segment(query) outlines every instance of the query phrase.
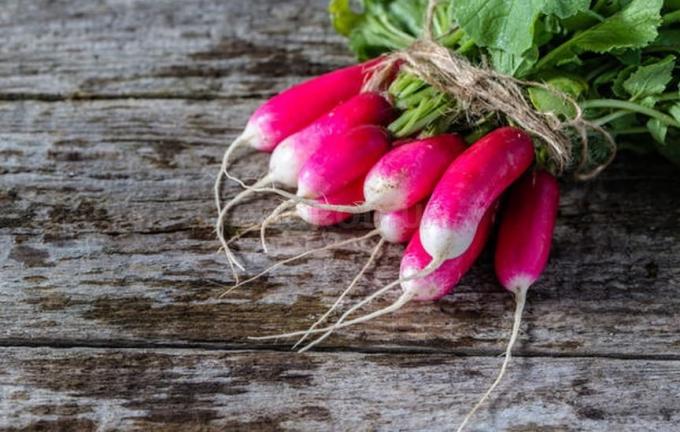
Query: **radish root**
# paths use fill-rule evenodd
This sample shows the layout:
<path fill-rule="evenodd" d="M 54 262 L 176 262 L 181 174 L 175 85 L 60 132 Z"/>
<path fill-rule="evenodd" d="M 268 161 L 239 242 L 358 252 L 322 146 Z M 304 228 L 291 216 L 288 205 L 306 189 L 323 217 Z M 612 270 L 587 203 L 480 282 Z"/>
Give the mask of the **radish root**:
<path fill-rule="evenodd" d="M 291 201 L 285 201 L 273 210 L 270 215 L 265 218 L 260 226 L 260 239 L 263 250 L 266 255 L 268 253 L 268 249 L 266 243 L 266 230 L 268 226 L 276 221 L 279 215 L 287 209 L 295 205 L 295 203 Z"/>
<path fill-rule="evenodd" d="M 228 171 L 230 164 L 230 158 L 237 149 L 249 143 L 257 137 L 253 134 L 245 131 L 232 142 L 224 153 L 219 172 L 214 185 L 214 198 L 218 216 L 216 227 L 217 235 L 221 244 L 221 249 L 225 253 L 234 281 L 239 282 L 239 277 L 236 268 L 243 270 L 245 269 L 238 261 L 230 250 L 224 238 L 223 232 L 224 226 L 224 219 L 227 211 L 222 208 L 222 201 L 221 199 L 223 180 L 225 176 L 229 179 L 243 185 L 243 181 L 232 175 Z"/>
<path fill-rule="evenodd" d="M 237 204 L 252 194 L 251 190 L 247 190 L 240 193 L 225 205 L 219 212 L 215 227 L 218 238 L 221 244 L 221 248 L 224 252 L 234 275 L 234 279 L 238 282 L 238 275 L 234 267 L 235 266 L 245 272 L 245 268 L 236 258 L 229 248 L 229 244 L 224 235 L 224 229 L 225 221 L 229 211 Z M 267 176 L 258 181 L 255 185 L 268 183 L 269 179 Z"/>
<path fill-rule="evenodd" d="M 304 336 L 307 332 L 316 334 L 328 332 L 332 333 L 333 331 L 366 321 L 366 316 L 360 317 L 350 321 L 344 322 L 345 318 L 358 309 L 377 298 L 396 286 L 402 283 L 423 278 L 428 276 L 439 268 L 444 260 L 435 260 L 419 272 L 407 277 L 401 278 L 392 282 L 360 302 L 344 313 L 338 321 L 334 324 L 320 329 L 297 331 L 283 334 L 254 337 L 249 337 L 250 340 L 268 340 L 292 337 Z M 369 320 L 384 314 L 385 310 L 389 309 L 387 313 L 394 312 L 394 304 L 384 309 L 371 313 Z M 400 303 L 399 306 L 403 306 L 402 302 L 405 293 L 395 303 Z M 414 294 L 408 294 L 409 296 L 405 303 L 412 298 Z"/>
<path fill-rule="evenodd" d="M 229 174 L 228 170 L 230 163 L 230 158 L 235 151 L 242 146 L 250 142 L 253 137 L 246 135 L 245 132 L 240 135 L 232 142 L 224 153 L 219 173 L 214 184 L 214 192 L 215 204 L 219 213 L 221 210 L 221 191 L 223 180 L 225 176 L 231 180 L 235 181 L 240 184 L 244 184 L 241 180 Z"/>
<path fill-rule="evenodd" d="M 505 352 L 505 358 L 500 371 L 496 379 L 488 390 L 466 416 L 456 432 L 462 432 L 464 428 L 476 412 L 488 398 L 499 384 L 504 376 L 511 359 L 511 355 L 513 347 L 518 337 L 521 324 L 521 320 L 526 301 L 526 298 L 528 287 L 521 287 L 515 292 L 516 307 L 514 315 L 514 322 L 511 336 Z"/>
<path fill-rule="evenodd" d="M 396 311 L 409 302 L 415 295 L 415 291 L 410 290 L 404 292 L 392 305 L 364 316 L 343 324 L 344 319 L 357 309 L 363 305 L 360 303 L 346 312 L 328 331 L 318 338 L 301 349 L 298 352 L 303 353 L 307 351 L 330 336 L 336 329 L 365 322 L 373 319 Z M 387 289 L 379 290 L 377 294 L 381 294 L 387 291 Z"/>
<path fill-rule="evenodd" d="M 273 179 L 268 175 L 253 185 L 248 185 L 241 180 L 228 174 L 228 178 L 238 183 L 241 187 L 250 192 L 247 196 L 254 193 L 273 193 L 294 202 L 296 204 L 302 204 L 328 211 L 335 211 L 356 214 L 364 213 L 370 211 L 377 210 L 374 207 L 365 203 L 350 205 L 337 205 L 321 203 L 313 199 L 305 198 L 299 196 L 294 193 L 275 187 L 263 187 L 268 183 L 272 183 Z M 218 193 L 216 188 L 216 197 Z"/>
<path fill-rule="evenodd" d="M 318 325 L 325 321 L 330 314 L 339 306 L 342 301 L 355 286 L 375 260 L 378 254 L 382 248 L 386 240 L 381 239 L 372 252 L 368 260 L 346 289 L 342 292 L 333 305 L 329 308 L 325 314 L 318 319 L 298 341 L 291 349 L 295 349 L 307 338 Z M 378 233 L 374 231 L 377 235 Z"/>
<path fill-rule="evenodd" d="M 220 299 L 227 295 L 233 290 L 251 282 L 286 264 L 300 259 L 312 254 L 348 245 L 354 243 L 359 242 L 377 235 L 379 233 L 375 230 L 361 236 L 345 240 L 319 248 L 307 251 L 295 256 L 278 262 L 267 268 L 256 275 L 233 286 L 228 289 L 219 296 Z"/>

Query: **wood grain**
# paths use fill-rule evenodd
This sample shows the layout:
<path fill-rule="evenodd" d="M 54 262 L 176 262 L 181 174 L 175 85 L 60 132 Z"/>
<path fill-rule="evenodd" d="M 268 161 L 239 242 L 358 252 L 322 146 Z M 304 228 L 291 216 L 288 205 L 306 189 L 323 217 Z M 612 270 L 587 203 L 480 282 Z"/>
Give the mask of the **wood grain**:
<path fill-rule="evenodd" d="M 253 102 L 132 101 L 12 102 L 0 110 L 0 138 L 3 143 L 3 213 L 0 234 L 5 311 L 0 318 L 6 340 L 69 339 L 84 341 L 132 340 L 153 343 L 209 343 L 247 346 L 246 336 L 304 328 L 313 316 L 322 313 L 366 258 L 370 242 L 306 258 L 298 264 L 287 266 L 219 301 L 216 297 L 232 282 L 213 235 L 212 182 L 225 141 L 242 124 Z M 675 169 L 654 158 L 638 163 L 626 157 L 596 181 L 587 184 L 565 185 L 551 267 L 530 295 L 522 350 L 551 354 L 677 356 L 680 342 L 678 239 L 679 181 Z M 381 347 L 469 352 L 501 350 L 509 325 L 513 299 L 497 287 L 487 254 L 462 284 L 456 294 L 435 305 L 413 305 L 390 317 L 342 333 L 342 337 L 330 340 L 328 346 L 372 348 Z M 361 219 L 333 230 L 310 230 L 297 220 L 271 230 L 272 256 L 266 256 L 253 236 L 240 242 L 240 253 L 251 275 L 281 258 L 364 232 Z M 353 301 L 396 277 L 400 247 L 390 247 L 354 297 Z M 239 208 L 232 221 L 235 227 L 257 222 L 279 199 L 265 196 Z M 265 169 L 263 155 L 247 155 L 235 172 L 251 181 Z"/>
<path fill-rule="evenodd" d="M 233 283 L 213 232 L 212 184 L 222 153 L 263 98 L 296 81 L 351 62 L 343 41 L 328 27 L 324 0 L 248 1 L 194 0 L 7 0 L 0 9 L 0 234 L 0 430 L 450 430 L 494 376 L 510 325 L 512 300 L 495 282 L 488 250 L 454 294 L 435 304 L 413 304 L 393 315 L 337 334 L 320 347 L 322 352 L 301 356 L 286 352 L 292 341 L 253 344 L 247 337 L 305 328 L 330 305 L 368 256 L 371 241 L 305 258 L 219 300 L 217 296 Z M 542 431 L 673 430 L 678 422 L 677 370 L 680 359 L 680 177 L 677 170 L 658 158 L 623 154 L 606 173 L 589 183 L 565 183 L 550 267 L 529 297 L 517 359 L 499 397 L 481 413 L 472 430 Z M 262 253 L 256 236 L 247 236 L 237 247 L 250 275 L 282 258 L 367 232 L 371 218 L 364 216 L 335 228 L 317 231 L 293 219 L 270 229 L 270 257 Z M 356 301 L 396 277 L 400 247 L 387 248 L 348 303 Z M 262 219 L 280 199 L 261 195 L 234 211 L 228 230 L 233 233 Z M 234 172 L 251 182 L 265 171 L 267 156 L 243 151 Z M 386 306 L 394 294 L 370 307 Z M 225 197 L 239 190 L 230 184 Z"/>
<path fill-rule="evenodd" d="M 283 3 L 264 0 L 193 0 L 189 1 L 119 0 L 5 0 L 0 14 L 0 78 L 0 99 L 33 98 L 49 100 L 69 98 L 115 98 L 128 97 L 208 99 L 218 97 L 250 97 L 271 93 L 306 76 L 315 75 L 351 61 L 351 57 L 342 40 L 328 24 L 324 0 L 287 0 Z"/>
<path fill-rule="evenodd" d="M 6 349 L 0 361 L 0 392 L 4 406 L 12 405 L 0 419 L 0 429 L 10 431 L 41 425 L 42 430 L 81 430 L 260 431 L 321 430 L 348 431 L 451 431 L 478 397 L 482 386 L 493 379 L 501 359 L 430 354 L 393 355 L 352 353 L 300 354 L 265 352 L 230 352 L 191 350 L 27 349 Z M 490 406 L 477 417 L 470 431 L 566 431 L 627 430 L 650 431 L 673 430 L 679 421 L 677 411 L 680 361 L 643 361 L 639 360 L 527 358 L 518 360 Z"/>

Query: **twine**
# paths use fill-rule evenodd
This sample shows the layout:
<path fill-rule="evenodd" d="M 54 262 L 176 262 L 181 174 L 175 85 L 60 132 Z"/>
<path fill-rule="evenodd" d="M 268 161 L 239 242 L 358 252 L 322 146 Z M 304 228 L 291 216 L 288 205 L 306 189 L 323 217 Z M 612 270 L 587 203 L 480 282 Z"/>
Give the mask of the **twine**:
<path fill-rule="evenodd" d="M 383 87 L 397 64 L 403 71 L 413 74 L 437 90 L 450 96 L 457 102 L 457 111 L 468 116 L 468 123 L 490 116 L 503 116 L 513 124 L 521 128 L 539 140 L 546 148 L 559 174 L 574 162 L 574 140 L 580 140 L 580 155 L 576 170 L 577 179 L 588 179 L 596 176 L 615 158 L 616 146 L 614 139 L 605 129 L 585 119 L 583 110 L 573 98 L 545 83 L 521 80 L 495 71 L 485 64 L 474 65 L 465 58 L 441 45 L 433 38 L 432 23 L 434 10 L 439 0 L 430 0 L 426 14 L 423 33 L 419 39 L 406 49 L 388 54 L 378 66 L 364 87 L 365 91 L 375 91 Z M 541 88 L 558 97 L 573 108 L 574 118 L 562 120 L 553 112 L 539 112 L 533 106 L 526 91 L 530 88 Z M 590 168 L 589 136 L 593 133 L 600 135 L 610 150 L 610 155 L 605 162 Z"/>

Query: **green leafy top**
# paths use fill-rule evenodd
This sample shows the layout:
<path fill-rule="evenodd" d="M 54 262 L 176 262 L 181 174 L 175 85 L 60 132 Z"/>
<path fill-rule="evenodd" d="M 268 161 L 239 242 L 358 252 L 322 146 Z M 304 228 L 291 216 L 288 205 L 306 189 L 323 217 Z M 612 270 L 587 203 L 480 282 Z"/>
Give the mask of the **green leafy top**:
<path fill-rule="evenodd" d="M 606 128 L 616 139 L 620 147 L 646 151 L 655 149 L 673 161 L 680 163 L 680 77 L 677 60 L 680 49 L 680 0 L 442 0 L 435 9 L 432 30 L 438 42 L 477 63 L 485 62 L 500 72 L 529 80 L 544 82 L 574 97 L 585 111 L 588 119 Z M 357 0 L 357 10 L 352 9 L 351 0 L 331 0 L 330 7 L 333 24 L 338 32 L 349 38 L 350 46 L 360 59 L 371 58 L 384 53 L 409 47 L 421 34 L 428 0 Z M 492 118 L 485 124 L 462 124 L 448 115 L 457 101 L 437 92 L 413 76 L 402 76 L 390 91 L 403 114 L 390 128 L 396 136 L 405 136 L 423 131 L 460 130 L 475 136 L 498 120 Z M 549 91 L 535 88 L 529 91 L 529 97 L 537 110 L 553 112 L 562 117 L 574 116 L 573 106 L 566 104 Z M 607 156 L 595 146 L 594 158 Z"/>

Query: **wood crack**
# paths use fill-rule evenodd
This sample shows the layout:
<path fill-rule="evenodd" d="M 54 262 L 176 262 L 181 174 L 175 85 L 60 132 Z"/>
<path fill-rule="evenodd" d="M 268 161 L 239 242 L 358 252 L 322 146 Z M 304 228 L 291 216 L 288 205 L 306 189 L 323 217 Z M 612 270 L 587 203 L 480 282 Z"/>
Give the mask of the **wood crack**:
<path fill-rule="evenodd" d="M 228 344 L 212 342 L 191 341 L 184 343 L 176 343 L 123 340 L 98 340 L 94 339 L 80 340 L 56 339 L 6 339 L 0 341 L 0 347 L 7 348 L 39 348 L 62 349 L 119 349 L 132 350 L 167 349 L 193 351 L 215 351 L 239 353 L 244 352 L 296 353 L 290 349 L 291 345 Z M 354 347 L 349 346 L 326 346 L 310 351 L 316 353 L 343 354 L 367 354 L 424 356 L 433 355 L 450 355 L 454 357 L 461 357 L 500 358 L 505 350 L 483 349 L 458 349 L 448 350 L 413 347 L 390 347 L 378 346 L 374 348 L 366 347 Z M 588 351 L 584 352 L 575 352 L 551 351 L 536 349 L 520 349 L 513 353 L 513 357 L 523 358 L 570 359 L 606 359 L 624 361 L 680 361 L 680 354 L 631 354 L 625 353 Z"/>

